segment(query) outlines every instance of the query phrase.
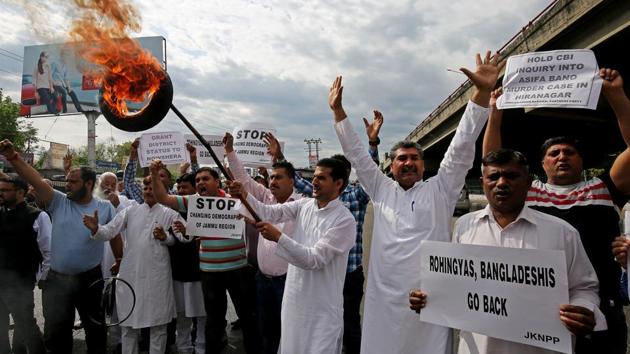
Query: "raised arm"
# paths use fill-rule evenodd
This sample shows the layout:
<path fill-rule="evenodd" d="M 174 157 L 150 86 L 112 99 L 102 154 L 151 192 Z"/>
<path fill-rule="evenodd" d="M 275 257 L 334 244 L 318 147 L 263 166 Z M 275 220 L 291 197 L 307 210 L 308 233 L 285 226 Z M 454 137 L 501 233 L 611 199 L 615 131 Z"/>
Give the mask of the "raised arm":
<path fill-rule="evenodd" d="M 491 52 L 487 51 L 483 61 L 479 54 L 476 55 L 476 68 L 473 72 L 465 68 L 461 68 L 476 88 L 459 123 L 453 138 L 440 165 L 436 178 L 439 189 L 445 197 L 447 201 L 454 204 L 457 199 L 464 184 L 466 175 L 473 164 L 475 152 L 475 143 L 488 118 L 488 109 L 490 97 L 499 75 L 498 54 L 491 58 Z"/>
<path fill-rule="evenodd" d="M 626 148 L 615 160 L 611 168 L 610 173 L 611 179 L 619 191 L 626 195 L 630 194 L 630 101 L 626 95 L 623 88 L 623 80 L 620 74 L 615 70 L 603 68 L 600 71 L 600 76 L 603 80 L 602 90 L 604 95 L 615 113 L 617 119 L 621 134 L 626 144 Z"/>
<path fill-rule="evenodd" d="M 329 91 L 329 105 L 333 113 L 335 124 L 335 129 L 343 150 L 345 156 L 351 163 L 355 169 L 360 182 L 364 187 L 367 193 L 374 199 L 378 192 L 382 190 L 381 186 L 388 184 L 393 184 L 393 181 L 383 174 L 373 162 L 369 154 L 360 142 L 360 140 L 352 125 L 346 118 L 347 116 L 342 104 L 342 96 L 343 92 L 342 77 L 338 76 L 334 81 Z"/>
<path fill-rule="evenodd" d="M 227 181 L 226 183 L 230 191 L 231 197 L 244 198 L 256 212 L 261 219 L 268 222 L 275 223 L 296 219 L 300 208 L 300 200 L 280 204 L 268 205 L 264 204 L 256 199 L 254 196 L 247 192 L 242 183 L 236 180 L 234 181 Z"/>
<path fill-rule="evenodd" d="M 180 209 L 177 198 L 177 196 L 169 195 L 163 183 L 160 179 L 159 172 L 164 166 L 160 160 L 153 160 L 150 165 L 151 179 L 152 190 L 157 202 L 177 211 L 181 210 Z"/>
<path fill-rule="evenodd" d="M 31 166 L 23 160 L 20 155 L 15 149 L 11 141 L 6 139 L 0 142 L 0 152 L 11 164 L 20 177 L 24 179 L 28 184 L 32 185 L 40 200 L 46 205 L 50 203 L 53 197 L 53 188 L 44 181 L 39 173 Z"/>
<path fill-rule="evenodd" d="M 109 223 L 103 225 L 99 225 L 98 210 L 95 210 L 93 215 L 87 214 L 83 215 L 83 223 L 90 231 L 92 235 L 91 238 L 98 240 L 112 240 L 126 228 L 127 213 L 129 209 L 128 208 L 118 213 Z"/>
<path fill-rule="evenodd" d="M 366 133 L 368 137 L 368 142 L 369 146 L 368 151 L 370 156 L 377 166 L 379 165 L 378 146 L 380 143 L 379 133 L 384 121 L 384 118 L 381 112 L 374 110 L 374 116 L 372 122 L 369 122 L 364 116 L 363 121 L 366 129 Z"/>
<path fill-rule="evenodd" d="M 138 158 L 138 153 L 139 139 L 135 139 L 131 146 L 131 150 L 129 159 L 124 171 L 123 178 L 124 189 L 129 197 L 133 199 L 140 204 L 144 202 L 143 194 L 142 189 L 135 179 L 136 174 L 136 170 Z"/>
<path fill-rule="evenodd" d="M 257 227 L 262 236 L 278 243 L 276 254 L 296 266 L 306 270 L 320 269 L 331 262 L 336 257 L 342 255 L 347 252 L 354 246 L 356 234 L 356 222 L 351 218 L 346 218 L 338 225 L 326 230 L 323 236 L 312 246 L 306 246 L 296 241 L 287 235 L 282 233 L 272 225 L 267 223 L 258 223 Z"/>
<path fill-rule="evenodd" d="M 482 152 L 482 157 L 493 151 L 499 150 L 502 146 L 501 129 L 503 114 L 502 110 L 498 109 L 496 103 L 502 92 L 502 88 L 499 88 L 491 93 L 490 103 L 490 110 L 489 117 L 483 139 Z"/>

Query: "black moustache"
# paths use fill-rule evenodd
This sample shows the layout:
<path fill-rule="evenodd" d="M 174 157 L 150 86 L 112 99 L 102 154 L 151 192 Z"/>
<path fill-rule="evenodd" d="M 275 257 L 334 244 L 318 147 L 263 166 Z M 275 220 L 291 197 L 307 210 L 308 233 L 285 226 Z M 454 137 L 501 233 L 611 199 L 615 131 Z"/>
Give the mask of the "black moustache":
<path fill-rule="evenodd" d="M 416 172 L 416 168 L 414 167 L 410 167 L 406 168 L 404 166 L 402 169 L 402 173 L 411 172 Z"/>

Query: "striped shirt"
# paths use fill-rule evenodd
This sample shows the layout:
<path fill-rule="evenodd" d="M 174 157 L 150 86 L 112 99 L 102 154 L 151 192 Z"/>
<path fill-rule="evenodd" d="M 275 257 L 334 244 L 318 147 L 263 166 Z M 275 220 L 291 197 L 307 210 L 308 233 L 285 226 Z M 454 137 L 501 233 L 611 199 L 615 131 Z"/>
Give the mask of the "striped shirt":
<path fill-rule="evenodd" d="M 246 246 L 243 239 L 230 239 L 224 238 L 207 236 L 209 237 L 200 237 L 200 242 L 199 255 L 200 261 L 199 266 L 201 271 L 206 272 L 223 272 L 238 269 L 247 266 Z M 187 212 L 188 206 L 188 198 L 191 196 L 176 196 L 180 212 Z M 217 197 L 224 197 L 227 195 L 220 189 Z"/>
<path fill-rule="evenodd" d="M 600 281 L 600 296 L 602 305 L 607 304 L 611 300 L 618 304 L 621 299 L 619 279 L 621 275 L 621 269 L 613 257 L 611 245 L 615 237 L 621 235 L 619 212 L 620 208 L 628 201 L 628 197 L 618 190 L 612 181 L 607 171 L 599 177 L 575 184 L 562 186 L 545 183 L 535 180 L 529 189 L 526 201 L 527 206 L 551 215 L 561 218 L 578 230 L 583 245 Z"/>

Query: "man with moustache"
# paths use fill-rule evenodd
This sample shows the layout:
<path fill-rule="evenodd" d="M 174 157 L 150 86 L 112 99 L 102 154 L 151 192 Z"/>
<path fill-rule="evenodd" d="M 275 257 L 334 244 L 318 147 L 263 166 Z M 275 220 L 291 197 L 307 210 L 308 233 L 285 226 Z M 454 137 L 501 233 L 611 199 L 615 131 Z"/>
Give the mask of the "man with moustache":
<path fill-rule="evenodd" d="M 364 311 L 361 347 L 361 353 L 383 354 L 424 353 L 436 354 L 449 352 L 451 344 L 451 332 L 448 328 L 418 321 L 406 308 L 409 284 L 419 284 L 419 253 L 421 241 L 426 239 L 448 242 L 451 238 L 450 226 L 453 212 L 468 170 L 473 166 L 475 142 L 483 127 L 487 118 L 490 93 L 494 88 L 500 69 L 497 65 L 498 55 L 491 59 L 489 50 L 484 59 L 477 53 L 477 71 L 462 70 L 474 84 L 475 90 L 465 110 L 436 176 L 423 182 L 424 164 L 422 146 L 412 141 L 403 141 L 396 144 L 390 152 L 393 180 L 381 172 L 371 159 L 343 109 L 341 76 L 334 81 L 329 94 L 329 105 L 333 112 L 336 131 L 345 156 L 355 169 L 360 183 L 371 199 L 374 206 L 374 224 Z"/>
<path fill-rule="evenodd" d="M 618 155 L 610 168 L 599 176 L 587 180 L 583 179 L 583 163 L 581 147 L 577 140 L 571 137 L 553 137 L 545 141 L 541 148 L 541 163 L 548 181 L 534 180 L 530 188 L 526 204 L 535 209 L 558 217 L 566 221 L 579 231 L 582 242 L 599 280 L 600 309 L 606 317 L 608 330 L 596 332 L 589 336 L 578 336 L 576 343 L 576 353 L 580 354 L 584 353 L 603 352 L 615 354 L 626 354 L 628 331 L 623 306 L 624 301 L 620 291 L 621 268 L 615 261 L 611 244 L 621 234 L 619 212 L 630 198 L 630 102 L 623 88 L 623 79 L 618 71 L 608 68 L 602 68 L 599 73 L 602 83 L 602 94 L 614 112 L 622 137 L 627 147 Z M 495 91 L 490 102 L 491 108 L 483 143 L 483 154 L 502 148 L 501 129 L 503 112 L 496 107 L 495 101 L 500 95 L 500 91 Z"/>
<path fill-rule="evenodd" d="M 256 297 L 258 320 L 258 325 L 262 341 L 262 354 L 277 354 L 280 341 L 282 296 L 284 292 L 288 261 L 276 255 L 277 243 L 260 237 L 257 244 L 258 271 L 256 275 Z M 300 199 L 300 196 L 294 193 L 294 186 L 295 170 L 292 164 L 285 162 L 281 162 L 273 164 L 268 188 L 261 184 L 247 173 L 233 147 L 233 137 L 230 133 L 226 133 L 223 140 L 225 151 L 234 180 L 242 183 L 244 190 L 262 203 L 269 205 L 280 204 Z M 293 220 L 273 225 L 287 235 L 292 235 L 295 227 Z"/>
<path fill-rule="evenodd" d="M 256 227 L 264 238 L 277 244 L 275 254 L 289 262 L 285 289 L 282 302 L 281 323 L 280 354 L 305 353 L 340 354 L 342 350 L 343 322 L 343 288 L 349 252 L 355 243 L 356 223 L 352 215 L 338 198 L 348 183 L 348 173 L 343 163 L 337 159 L 326 158 L 318 161 L 313 178 L 313 198 L 303 198 L 299 200 L 280 204 L 268 205 L 261 203 L 251 194 L 247 193 L 239 182 L 233 182 L 230 187 L 235 195 L 243 195 L 264 221 L 256 223 Z M 293 233 L 289 235 L 276 228 L 273 224 L 292 220 L 295 224 Z"/>
<path fill-rule="evenodd" d="M 562 304 L 558 310 L 560 319 L 569 331 L 577 336 L 591 334 L 596 325 L 605 325 L 605 320 L 597 307 L 599 303 L 597 277 L 583 247 L 577 230 L 561 219 L 525 206 L 525 202 L 531 182 L 527 161 L 521 153 L 506 149 L 500 149 L 490 153 L 483 158 L 481 180 L 488 205 L 485 209 L 470 213 L 459 218 L 455 225 L 454 242 L 469 244 L 528 249 L 550 249 L 563 251 L 566 258 L 569 304 Z M 483 354 L 495 353 L 550 354 L 556 352 L 541 348 L 495 338 L 480 334 L 462 331 L 460 336 L 458 353 L 464 354 L 468 353 Z M 418 312 L 425 306 L 430 306 L 430 295 L 418 289 L 410 291 L 409 300 L 411 309 Z"/>
<path fill-rule="evenodd" d="M 144 204 L 135 203 L 117 214 L 112 221 L 99 226 L 98 210 L 83 216 L 83 223 L 91 231 L 91 238 L 98 240 L 110 240 L 122 233 L 125 241 L 124 256 L 121 263 L 119 276 L 130 283 L 133 290 L 125 286 L 116 287 L 116 306 L 119 318 L 124 318 L 131 312 L 131 316 L 122 323 L 122 354 L 137 354 L 140 328 L 149 328 L 150 336 L 150 354 L 162 354 L 166 351 L 167 325 L 176 315 L 170 264 L 167 246 L 175 243 L 174 236 L 183 241 L 188 242 L 178 230 L 182 229 L 173 226 L 176 221 L 182 222 L 183 218 L 178 213 L 156 202 L 151 185 L 151 175 L 143 180 Z"/>
<path fill-rule="evenodd" d="M 66 177 L 66 195 L 55 190 L 45 182 L 35 169 L 22 160 L 9 140 L 3 140 L 0 144 L 0 151 L 11 163 L 16 172 L 28 183 L 32 185 L 42 203 L 46 206 L 52 220 L 51 253 L 51 265 L 47 278 L 43 285 L 42 303 L 45 321 L 44 340 L 48 352 L 54 354 L 67 354 L 72 353 L 73 340 L 72 335 L 75 307 L 81 317 L 86 335 L 86 342 L 89 354 L 106 352 L 106 328 L 93 322 L 90 318 L 103 319 L 100 303 L 103 284 L 99 282 L 93 286 L 89 286 L 102 278 L 100 265 L 103 254 L 103 241 L 91 240 L 89 231 L 83 226 L 82 219 L 84 214 L 92 215 L 96 209 L 101 216 L 101 222 L 108 222 L 114 217 L 114 209 L 109 202 L 91 197 L 96 181 L 96 172 L 86 167 L 72 168 Z M 119 258 L 122 254 L 122 244 L 112 244 L 114 254 Z"/>
<path fill-rule="evenodd" d="M 52 227 L 50 219 L 46 213 L 25 203 L 25 195 L 28 189 L 27 183 L 18 178 L 10 178 L 0 178 L 0 285 L 0 343 L 0 353 L 5 354 L 10 353 L 8 334 L 8 317 L 10 313 L 15 323 L 13 351 L 17 352 L 19 346 L 23 352 L 44 354 L 45 350 L 40 330 L 34 317 L 34 300 L 33 291 L 36 280 L 45 280 L 49 266 L 50 235 Z M 19 334 L 20 340 L 15 340 L 16 333 Z"/>
<path fill-rule="evenodd" d="M 255 288 L 253 268 L 248 266 L 246 252 L 246 246 L 243 239 L 227 239 L 209 235 L 205 237 L 200 237 L 199 263 L 206 316 L 206 354 L 219 354 L 226 343 L 223 339 L 223 335 L 226 324 L 225 317 L 227 309 L 227 298 L 226 291 L 228 291 L 242 325 L 243 336 L 245 349 L 248 354 L 258 353 L 260 349 L 255 313 Z M 181 196 L 169 195 L 163 183 L 159 181 L 161 172 L 165 167 L 160 160 L 154 160 L 151 164 L 152 185 L 155 196 L 158 202 L 179 212 L 187 212 L 189 196 Z M 202 167 L 195 172 L 195 179 L 197 195 L 213 197 L 226 197 L 226 193 L 219 189 L 220 177 L 216 171 L 208 167 Z"/>

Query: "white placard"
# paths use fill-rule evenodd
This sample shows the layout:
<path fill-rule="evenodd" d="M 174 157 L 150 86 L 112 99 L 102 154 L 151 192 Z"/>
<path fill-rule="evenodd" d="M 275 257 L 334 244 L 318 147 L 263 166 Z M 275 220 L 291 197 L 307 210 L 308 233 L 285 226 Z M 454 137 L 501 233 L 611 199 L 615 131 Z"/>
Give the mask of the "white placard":
<path fill-rule="evenodd" d="M 244 220 L 239 219 L 241 203 L 239 199 L 216 197 L 190 196 L 188 200 L 188 207 L 187 226 L 186 231 L 188 235 L 196 236 L 219 237 L 238 239 L 242 238 L 244 227 Z"/>
<path fill-rule="evenodd" d="M 232 134 L 234 138 L 234 149 L 236 152 L 243 165 L 250 167 L 259 167 L 257 166 L 271 167 L 272 163 L 272 156 L 267 153 L 267 146 L 263 140 L 267 132 L 272 133 L 275 137 L 276 133 L 276 130 L 267 125 L 259 123 L 252 123 L 238 126 L 234 129 Z"/>
<path fill-rule="evenodd" d="M 511 341 L 568 353 L 572 351 L 571 335 L 560 320 L 559 313 L 560 305 L 569 303 L 565 252 L 556 250 L 522 249 L 423 241 L 421 245 L 421 289 L 427 292 L 427 306 L 420 312 L 420 320 Z"/>
<path fill-rule="evenodd" d="M 216 162 L 212 158 L 208 151 L 195 136 L 191 134 L 184 135 L 187 143 L 189 143 L 195 147 L 197 151 L 198 164 L 203 165 L 210 165 L 217 166 Z M 223 162 L 223 158 L 225 154 L 225 152 L 222 141 L 224 136 L 218 135 L 203 135 L 204 139 L 209 143 L 220 162 Z"/>
<path fill-rule="evenodd" d="M 139 158 L 141 167 L 146 167 L 150 165 L 152 160 L 159 159 L 166 165 L 173 164 L 178 164 L 184 162 L 189 162 L 190 158 L 188 152 L 185 147 L 185 141 L 183 135 L 179 132 L 161 132 L 159 133 L 146 133 L 141 135 L 140 141 Z"/>
<path fill-rule="evenodd" d="M 564 50 L 528 53 L 509 57 L 507 61 L 503 82 L 503 94 L 497 102 L 498 109 L 532 107 L 579 108 L 596 109 L 602 84 L 597 63 L 594 54 L 591 50 L 583 49 L 579 50 Z"/>

